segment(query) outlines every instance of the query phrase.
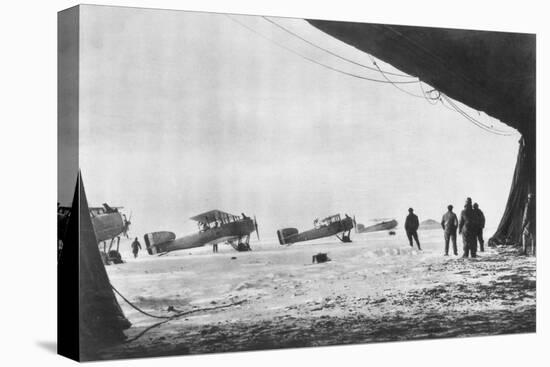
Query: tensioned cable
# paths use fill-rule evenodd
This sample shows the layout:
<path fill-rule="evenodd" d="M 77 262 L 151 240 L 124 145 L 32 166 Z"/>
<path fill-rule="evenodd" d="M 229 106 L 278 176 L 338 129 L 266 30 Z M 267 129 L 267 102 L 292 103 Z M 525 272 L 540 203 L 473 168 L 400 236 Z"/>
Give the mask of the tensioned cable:
<path fill-rule="evenodd" d="M 418 83 L 418 80 L 412 81 L 397 81 L 395 82 L 387 80 L 382 80 L 370 78 L 355 74 L 347 72 L 331 66 L 324 64 L 313 59 L 303 55 L 298 52 L 279 43 L 267 37 L 248 26 L 227 14 L 224 14 L 231 20 L 255 34 L 264 39 L 265 39 L 281 48 L 298 56 L 310 62 L 339 73 L 356 78 L 385 84 L 388 83 L 395 84 L 393 83 L 401 84 L 405 84 Z"/>
<path fill-rule="evenodd" d="M 372 62 L 388 83 L 392 84 L 394 87 L 407 94 L 413 97 L 420 98 L 426 98 L 423 96 L 417 95 L 399 87 L 396 83 L 387 77 L 381 69 L 380 69 L 375 60 L 370 54 L 367 54 L 370 58 Z M 416 83 L 420 83 L 420 79 L 414 82 Z"/>
<path fill-rule="evenodd" d="M 447 100 L 453 107 L 456 110 L 462 115 L 469 120 L 475 124 L 479 126 L 497 134 L 509 136 L 514 134 L 511 132 L 509 133 L 503 130 L 498 129 L 492 126 L 488 126 L 480 121 L 474 118 L 458 106 L 451 100 L 446 96 L 445 97 Z"/>
<path fill-rule="evenodd" d="M 381 73 L 385 80 L 374 79 L 347 72 L 322 63 L 303 55 L 298 52 L 283 45 L 267 37 L 239 21 L 227 14 L 225 14 L 229 19 L 258 36 L 276 45 L 281 48 L 315 64 L 336 72 L 353 77 L 374 82 L 391 84 L 396 88 L 405 93 L 413 97 L 427 99 L 429 103 L 430 98 L 425 95 L 422 96 L 412 93 L 401 88 L 397 84 L 404 84 L 421 83 L 421 80 L 409 81 L 393 81 L 387 77 L 384 71 L 381 70 L 372 56 L 368 54 L 376 68 Z M 509 133 L 487 126 L 470 116 L 451 101 L 444 95 L 442 95 L 453 108 L 457 112 L 478 127 L 490 133 L 506 136 L 510 136 L 514 133 Z M 443 102 L 440 95 L 439 99 L 444 106 L 448 108 Z"/>
<path fill-rule="evenodd" d="M 427 48 L 411 39 L 405 35 L 395 29 L 391 26 L 387 25 L 380 25 L 385 29 L 386 29 L 409 42 L 413 46 L 432 57 L 435 61 L 439 63 L 446 71 L 452 74 L 470 85 L 473 84 L 471 79 L 470 79 L 463 74 L 450 69 L 448 67 L 444 60 Z M 485 93 L 485 91 L 481 90 L 481 92 Z"/>
<path fill-rule="evenodd" d="M 403 34 L 390 26 L 384 25 L 384 27 L 392 32 L 397 35 L 403 38 L 413 45 L 429 55 L 450 73 L 456 75 L 465 82 L 472 84 L 472 81 L 463 74 L 454 72 L 454 71 L 447 68 L 445 62 L 435 54 L 428 49 L 423 47 L 422 45 L 407 37 Z M 507 133 L 501 130 L 496 129 L 493 127 L 489 127 L 477 120 L 470 116 L 453 103 L 447 96 L 443 95 L 443 96 L 447 101 L 454 109 L 454 110 L 473 123 L 477 126 L 487 131 L 492 133 L 501 135 L 510 136 L 515 133 Z M 440 97 L 439 99 L 446 108 L 448 108 L 443 102 L 443 101 Z M 484 90 L 481 92 L 486 94 Z"/>
<path fill-rule="evenodd" d="M 509 133 L 486 125 L 472 117 L 453 103 L 447 96 L 443 95 L 443 96 L 452 107 L 457 112 L 474 124 L 485 131 L 499 135 L 506 136 L 510 136 L 514 133 Z M 426 92 L 425 92 L 421 81 L 419 80 L 420 87 L 422 91 L 423 95 L 421 96 L 409 92 L 392 83 L 396 88 L 409 95 L 414 97 L 427 99 L 428 103 L 433 105 L 437 104 L 437 100 L 441 100 L 443 105 L 446 107 L 441 99 L 441 94 L 438 90 L 439 97 L 434 99 L 434 98 L 428 97 Z M 375 59 L 369 54 L 368 54 L 371 59 L 373 63 L 379 70 L 386 80 L 392 82 L 377 65 Z M 430 100 L 434 100 L 435 103 L 430 102 Z"/>
<path fill-rule="evenodd" d="M 353 64 L 370 70 L 377 71 L 377 69 L 363 64 L 344 57 L 336 53 L 322 47 L 310 41 L 290 30 L 278 23 L 267 17 L 262 16 L 262 18 L 284 31 L 293 36 L 314 47 L 323 51 L 340 59 Z M 405 74 L 401 74 L 387 71 L 382 71 L 386 74 L 400 77 L 411 78 L 417 78 L 410 75 Z"/>
<path fill-rule="evenodd" d="M 445 95 L 441 95 L 454 109 L 456 111 L 459 113 L 468 120 L 480 128 L 488 132 L 499 135 L 506 136 L 510 136 L 514 134 L 512 133 L 508 133 L 504 131 L 497 129 L 496 128 L 487 126 L 469 115 L 464 111 L 461 109 L 451 100 Z"/>
<path fill-rule="evenodd" d="M 443 106 L 447 109 L 454 112 L 458 112 L 456 110 L 450 107 L 445 104 L 443 99 L 442 98 L 440 94 L 439 101 L 440 101 L 442 106 Z"/>
<path fill-rule="evenodd" d="M 433 98 L 427 94 L 434 91 L 438 92 L 440 96 L 440 92 L 434 89 L 434 90 L 427 92 L 424 89 L 422 85 L 422 82 L 420 82 L 420 88 L 424 97 L 428 103 L 429 103 L 432 105 L 436 105 L 438 102 L 440 97 L 438 96 L 437 98 Z"/>
<path fill-rule="evenodd" d="M 445 95 L 443 95 L 443 97 L 448 104 L 453 108 L 455 112 L 457 112 L 478 127 L 486 131 L 497 134 L 501 134 L 497 131 L 491 131 L 491 128 L 474 119 L 457 106 L 450 98 Z"/>

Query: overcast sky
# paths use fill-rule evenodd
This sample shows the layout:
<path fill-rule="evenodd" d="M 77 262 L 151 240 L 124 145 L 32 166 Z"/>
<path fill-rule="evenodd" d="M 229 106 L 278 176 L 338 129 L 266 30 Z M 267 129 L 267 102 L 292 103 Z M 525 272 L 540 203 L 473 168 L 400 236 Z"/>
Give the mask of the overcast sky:
<path fill-rule="evenodd" d="M 191 12 L 84 6 L 81 12 L 80 129 L 80 164 L 90 204 L 122 205 L 133 214 L 132 236 L 155 230 L 170 230 L 180 235 L 197 229 L 188 217 L 212 209 L 257 216 L 262 234 L 271 237 L 278 228 L 296 226 L 300 229 L 310 228 L 314 218 L 337 213 L 356 214 L 359 223 L 378 217 L 395 217 L 402 225 L 408 207 L 413 206 L 421 219 L 439 219 L 450 202 L 460 211 L 466 196 L 471 196 L 485 211 L 489 225 L 498 225 L 508 194 L 516 158 L 518 135 L 502 136 L 487 133 L 440 104 L 430 105 L 425 99 L 411 97 L 390 85 L 358 79 L 316 65 L 251 32 L 224 15 Z M 260 34 L 321 63 L 370 78 L 383 79 L 379 73 L 354 66 L 310 46 L 257 16 L 232 16 Z M 300 19 L 273 19 L 278 23 L 318 45 L 363 64 L 372 63 L 365 54 L 325 34 Z M 468 109 L 479 120 L 508 129 L 487 116 Z M 412 93 L 421 94 L 418 85 L 402 86 Z M 389 65 L 379 63 L 386 70 L 397 71 Z"/>

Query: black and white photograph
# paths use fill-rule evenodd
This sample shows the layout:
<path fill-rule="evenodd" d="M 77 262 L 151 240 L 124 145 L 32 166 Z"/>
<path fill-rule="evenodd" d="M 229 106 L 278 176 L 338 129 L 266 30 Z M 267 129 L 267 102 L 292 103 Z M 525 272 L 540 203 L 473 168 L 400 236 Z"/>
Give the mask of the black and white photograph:
<path fill-rule="evenodd" d="M 71 253 L 78 258 L 78 360 L 98 360 L 135 358 L 528 333 L 536 332 L 536 34 L 532 34 L 236 14 L 89 5 L 80 5 L 58 13 L 58 281 L 63 283 Z"/>

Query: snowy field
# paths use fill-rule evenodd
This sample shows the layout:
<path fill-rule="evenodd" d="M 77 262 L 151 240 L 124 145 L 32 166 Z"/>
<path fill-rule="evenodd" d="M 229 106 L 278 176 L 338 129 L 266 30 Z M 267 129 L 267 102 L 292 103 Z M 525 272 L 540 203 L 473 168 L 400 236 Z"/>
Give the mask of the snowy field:
<path fill-rule="evenodd" d="M 129 239 L 121 242 L 122 256 L 128 263 L 106 267 L 111 283 L 136 306 L 152 314 L 161 316 L 184 315 L 170 319 L 155 319 L 140 313 L 119 298 L 122 309 L 133 326 L 126 331 L 128 343 L 101 352 L 98 358 L 122 358 L 161 355 L 234 351 L 418 339 L 436 337 L 487 335 L 535 331 L 535 259 L 518 256 L 511 250 L 489 248 L 476 259 L 460 259 L 462 242 L 459 237 L 459 256 L 445 257 L 442 230 L 425 230 L 418 233 L 424 251 L 410 248 L 402 230 L 398 229 L 395 237 L 383 232 L 351 235 L 353 243 L 340 243 L 335 237 L 285 246 L 279 245 L 274 238 L 251 242 L 252 252 L 236 252 L 230 246 L 219 245 L 219 253 L 213 255 L 211 246 L 175 252 L 161 257 L 149 255 L 143 250 L 136 260 L 131 256 Z M 332 261 L 320 264 L 312 264 L 312 255 L 325 251 Z M 486 238 L 494 232 L 486 231 Z M 167 311 L 170 306 L 176 311 Z"/>

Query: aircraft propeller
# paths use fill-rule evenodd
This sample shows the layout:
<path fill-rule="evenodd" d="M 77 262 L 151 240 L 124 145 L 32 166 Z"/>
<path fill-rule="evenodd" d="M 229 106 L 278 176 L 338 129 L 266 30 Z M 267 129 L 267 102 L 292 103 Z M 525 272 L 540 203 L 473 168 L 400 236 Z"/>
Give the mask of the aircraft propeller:
<path fill-rule="evenodd" d="M 259 242 L 260 238 L 259 235 L 258 226 L 255 214 L 254 217 L 254 225 L 258 240 Z"/>
<path fill-rule="evenodd" d="M 127 219 L 126 220 L 124 224 L 124 232 L 123 232 L 125 236 L 129 239 L 130 238 L 128 233 L 130 225 L 131 225 L 131 220 L 133 212 L 130 212 L 129 218 Z"/>

